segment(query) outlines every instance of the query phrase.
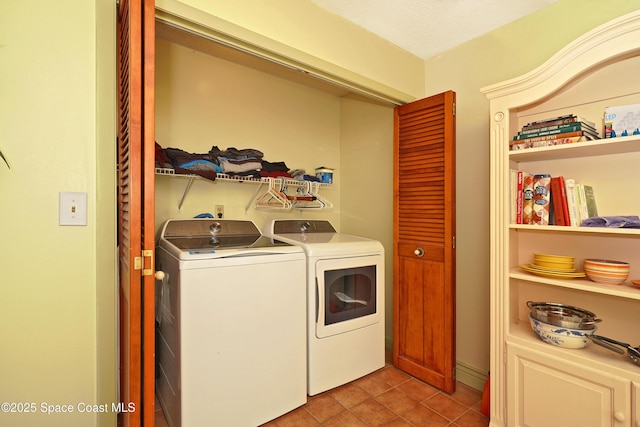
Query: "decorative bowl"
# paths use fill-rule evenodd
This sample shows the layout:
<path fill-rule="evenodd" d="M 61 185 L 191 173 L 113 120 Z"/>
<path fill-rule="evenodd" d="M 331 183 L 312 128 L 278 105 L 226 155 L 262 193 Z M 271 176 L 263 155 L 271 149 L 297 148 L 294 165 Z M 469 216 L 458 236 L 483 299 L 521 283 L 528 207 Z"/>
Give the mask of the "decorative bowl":
<path fill-rule="evenodd" d="M 583 263 L 584 271 L 588 278 L 597 283 L 617 285 L 622 283 L 629 277 L 630 266 L 627 262 L 607 260 L 597 259 L 585 259 Z"/>
<path fill-rule="evenodd" d="M 596 324 L 603 320 L 596 318 L 596 314 L 584 309 L 559 303 L 545 302 L 539 302 L 527 301 L 527 306 L 529 307 L 531 316 L 534 319 L 554 326 L 582 330 L 590 330 L 594 328 Z"/>
<path fill-rule="evenodd" d="M 530 325 L 536 334 L 546 343 L 560 347 L 574 349 L 584 348 L 588 343 L 587 335 L 593 334 L 597 330 L 597 326 L 592 329 L 575 329 L 555 326 L 535 319 L 529 314 Z"/>

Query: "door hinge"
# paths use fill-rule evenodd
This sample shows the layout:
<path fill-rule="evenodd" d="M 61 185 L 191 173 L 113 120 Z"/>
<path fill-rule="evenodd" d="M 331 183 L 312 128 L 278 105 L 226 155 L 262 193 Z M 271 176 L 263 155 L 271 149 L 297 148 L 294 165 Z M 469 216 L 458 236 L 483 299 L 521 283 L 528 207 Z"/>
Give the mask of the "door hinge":
<path fill-rule="evenodd" d="M 452 248 L 455 249 L 456 249 L 456 236 L 453 236 L 452 239 Z"/>
<path fill-rule="evenodd" d="M 456 114 L 456 104 L 455 101 L 452 105 L 452 113 L 454 117 Z"/>
<path fill-rule="evenodd" d="M 142 250 L 142 256 L 136 257 L 134 259 L 134 270 L 140 270 L 142 276 L 148 276 L 153 275 L 153 260 L 154 250 Z"/>

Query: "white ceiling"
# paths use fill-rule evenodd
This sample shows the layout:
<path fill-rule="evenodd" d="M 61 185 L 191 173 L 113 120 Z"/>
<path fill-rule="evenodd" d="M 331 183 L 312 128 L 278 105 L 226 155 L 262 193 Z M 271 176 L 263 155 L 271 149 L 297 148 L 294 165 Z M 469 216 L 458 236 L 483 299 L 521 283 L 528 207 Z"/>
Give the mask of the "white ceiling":
<path fill-rule="evenodd" d="M 560 0 L 310 0 L 314 3 L 346 19 L 392 43 L 424 59 L 429 58 L 516 20 Z"/>

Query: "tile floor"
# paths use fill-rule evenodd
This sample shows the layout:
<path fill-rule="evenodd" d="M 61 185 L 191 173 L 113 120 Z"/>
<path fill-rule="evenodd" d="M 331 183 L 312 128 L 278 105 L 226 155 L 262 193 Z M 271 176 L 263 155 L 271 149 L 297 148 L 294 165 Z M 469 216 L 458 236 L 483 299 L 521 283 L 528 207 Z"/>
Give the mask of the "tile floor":
<path fill-rule="evenodd" d="M 387 426 L 447 427 L 487 427 L 490 420 L 480 412 L 481 392 L 458 382 L 454 394 L 448 395 L 426 384 L 395 368 L 390 362 L 385 367 L 371 374 L 347 384 L 309 398 L 306 404 L 262 426 L 267 427 L 310 427 L 314 426 L 341 427 Z M 156 427 L 168 427 L 156 398 Z"/>

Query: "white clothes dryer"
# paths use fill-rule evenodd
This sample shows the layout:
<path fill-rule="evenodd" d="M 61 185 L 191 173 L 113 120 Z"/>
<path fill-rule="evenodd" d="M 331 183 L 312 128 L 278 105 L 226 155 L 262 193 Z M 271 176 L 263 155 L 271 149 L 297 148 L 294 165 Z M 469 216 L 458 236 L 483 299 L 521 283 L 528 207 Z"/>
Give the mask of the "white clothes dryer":
<path fill-rule="evenodd" d="M 307 393 L 311 396 L 350 382 L 383 367 L 385 363 L 384 334 L 384 296 L 385 292 L 384 277 L 384 249 L 381 243 L 375 240 L 337 232 L 327 220 L 272 220 L 263 231 L 265 235 L 302 247 L 307 258 Z"/>
<path fill-rule="evenodd" d="M 158 289 L 156 307 L 158 377 L 156 381 L 156 392 L 170 427 L 233 426 L 255 427 L 306 403 L 306 356 L 305 301 L 306 266 L 304 252 L 297 246 L 263 236 L 253 222 L 216 219 L 168 220 L 162 227 L 157 248 L 157 269 L 164 272 L 162 286 Z"/>

